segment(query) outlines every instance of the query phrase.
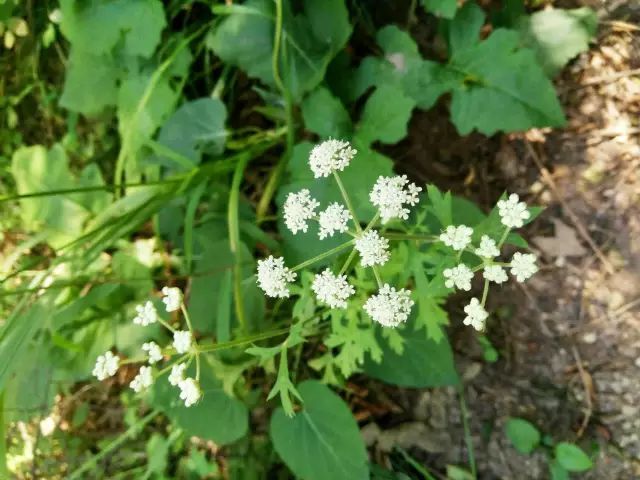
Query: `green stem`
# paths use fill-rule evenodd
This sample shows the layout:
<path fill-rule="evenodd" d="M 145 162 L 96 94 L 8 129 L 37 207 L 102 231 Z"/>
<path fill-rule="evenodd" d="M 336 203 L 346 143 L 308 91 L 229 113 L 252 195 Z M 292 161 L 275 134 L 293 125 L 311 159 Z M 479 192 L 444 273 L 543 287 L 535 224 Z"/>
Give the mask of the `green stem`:
<path fill-rule="evenodd" d="M 236 315 L 239 323 L 241 332 L 244 334 L 248 333 L 248 326 L 244 308 L 244 304 L 242 296 L 242 262 L 240 254 L 239 213 L 239 203 L 240 187 L 246 166 L 250 156 L 248 155 L 239 161 L 233 175 L 230 195 L 228 205 L 228 224 L 230 249 L 234 259 L 234 273 L 233 277 L 234 283 L 234 303 Z"/>
<path fill-rule="evenodd" d="M 192 337 L 194 337 L 194 332 L 192 326 L 191 320 L 185 305 L 182 301 L 180 307 L 186 322 L 188 328 L 190 333 L 191 333 Z"/>
<path fill-rule="evenodd" d="M 503 244 L 505 241 L 511 229 L 507 227 L 504 232 L 498 244 L 497 248 L 500 249 Z"/>
<path fill-rule="evenodd" d="M 481 304 L 484 308 L 487 297 L 489 288 L 489 280 L 485 280 L 484 283 L 483 292 L 482 297 Z"/>
<path fill-rule="evenodd" d="M 378 210 L 372 219 L 366 226 L 363 232 L 364 233 L 368 232 L 376 223 L 380 217 L 380 211 Z"/>
<path fill-rule="evenodd" d="M 285 170 L 292 152 L 295 140 L 295 130 L 293 116 L 293 105 L 290 95 L 281 78 L 279 66 L 283 17 L 282 0 L 275 0 L 276 10 L 274 40 L 272 52 L 272 67 L 275 84 L 283 96 L 285 109 L 285 116 L 287 128 L 286 145 L 285 151 L 272 171 L 268 179 L 263 193 L 256 208 L 256 215 L 258 222 L 262 221 L 267 213 L 272 199 L 280 183 L 280 180 Z"/>
<path fill-rule="evenodd" d="M 464 390 L 462 384 L 458 389 L 458 393 L 461 413 L 466 444 L 467 448 L 468 460 L 471 470 L 472 478 L 475 480 L 477 477 L 477 471 L 474 452 L 473 441 L 468 420 L 469 414 L 464 396 Z"/>
<path fill-rule="evenodd" d="M 168 70 L 182 50 L 187 47 L 190 42 L 204 30 L 203 27 L 180 42 L 170 55 L 153 73 L 144 91 L 142 96 L 136 106 L 131 118 L 130 123 L 135 126 L 143 112 L 153 93 L 166 71 Z M 120 188 L 124 183 L 124 175 L 126 163 L 128 159 L 133 152 L 134 135 L 137 131 L 135 127 L 130 127 L 126 129 L 121 142 L 121 147 L 116 160 L 115 174 L 114 183 L 120 187 L 116 191 L 116 196 L 120 196 Z M 205 27 L 208 28 L 208 23 Z"/>
<path fill-rule="evenodd" d="M 356 229 L 358 233 L 362 233 L 362 229 L 354 209 L 347 192 L 337 172 L 333 171 L 333 175 L 340 190 L 342 196 L 352 217 L 352 219 L 355 225 Z"/>
<path fill-rule="evenodd" d="M 347 270 L 349 266 L 356 254 L 356 250 L 354 248 L 350 253 L 342 267 L 338 275 L 343 275 Z"/>
<path fill-rule="evenodd" d="M 383 236 L 390 240 L 412 240 L 426 242 L 434 242 L 439 241 L 438 236 L 434 235 L 409 234 L 395 232 L 385 232 Z"/>
<path fill-rule="evenodd" d="M 328 257 L 345 249 L 354 244 L 356 240 L 351 240 L 332 249 L 314 257 L 299 264 L 290 269 L 294 272 L 304 268 L 324 258 Z"/>
<path fill-rule="evenodd" d="M 198 348 L 201 353 L 205 353 L 223 350 L 236 347 L 241 346 L 287 334 L 289 334 L 290 329 L 288 327 L 272 331 L 264 332 L 254 335 L 234 340 L 227 342 L 210 345 L 202 345 Z"/>
<path fill-rule="evenodd" d="M 6 442 L 8 437 L 6 430 L 5 416 L 4 403 L 5 393 L 4 391 L 0 393 L 0 434 L 3 436 L 0 440 L 0 478 L 9 478 L 9 473 L 6 461 L 7 459 L 7 447 Z"/>
<path fill-rule="evenodd" d="M 374 273 L 378 287 L 379 288 L 383 287 L 382 286 L 382 282 L 380 274 L 377 268 L 378 267 L 373 266 L 371 267 Z"/>
<path fill-rule="evenodd" d="M 154 410 L 131 426 L 114 440 L 104 447 L 102 447 L 98 453 L 94 455 L 86 461 L 68 477 L 68 480 L 74 480 L 83 478 L 87 478 L 84 473 L 93 468 L 103 459 L 116 450 L 128 440 L 132 438 L 157 416 L 160 414 L 160 410 Z"/>

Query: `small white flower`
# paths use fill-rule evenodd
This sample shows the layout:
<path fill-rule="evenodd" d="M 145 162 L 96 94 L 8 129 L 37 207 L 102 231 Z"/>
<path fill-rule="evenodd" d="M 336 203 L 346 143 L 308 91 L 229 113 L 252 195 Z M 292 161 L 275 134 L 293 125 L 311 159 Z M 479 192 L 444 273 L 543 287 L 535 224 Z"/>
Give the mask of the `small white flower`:
<path fill-rule="evenodd" d="M 409 182 L 406 175 L 390 177 L 379 176 L 369 196 L 371 202 L 379 208 L 381 219 L 383 224 L 388 222 L 391 218 L 399 218 L 407 220 L 410 210 L 404 206 L 406 204 L 414 206 L 418 203 L 418 194 L 422 189 L 413 183 Z"/>
<path fill-rule="evenodd" d="M 143 304 L 135 306 L 137 314 L 133 319 L 133 323 L 138 325 L 145 326 L 152 324 L 156 322 L 158 317 L 156 309 L 151 301 L 148 301 Z"/>
<path fill-rule="evenodd" d="M 410 296 L 410 291 L 403 289 L 397 290 L 386 283 L 379 291 L 377 295 L 370 297 L 364 305 L 364 309 L 373 320 L 386 327 L 396 327 L 407 320 L 409 316 L 414 303 Z"/>
<path fill-rule="evenodd" d="M 492 281 L 498 284 L 508 281 L 508 277 L 506 272 L 502 266 L 496 265 L 490 265 L 485 267 L 484 266 L 483 277 L 487 280 Z"/>
<path fill-rule="evenodd" d="M 525 202 L 519 202 L 519 196 L 516 194 L 511 194 L 507 200 L 502 200 L 498 201 L 497 205 L 502 224 L 509 228 L 519 228 L 524 225 L 524 221 L 530 218 L 530 213 Z"/>
<path fill-rule="evenodd" d="M 130 384 L 130 387 L 137 393 L 138 393 L 150 387 L 153 383 L 152 369 L 148 366 L 142 366 L 136 376 Z"/>
<path fill-rule="evenodd" d="M 114 355 L 111 351 L 107 351 L 102 355 L 98 356 L 92 373 L 97 379 L 101 381 L 116 374 L 119 364 L 119 357 Z"/>
<path fill-rule="evenodd" d="M 284 219 L 287 227 L 294 235 L 299 231 L 307 232 L 308 228 L 308 220 L 315 216 L 315 209 L 319 206 L 319 202 L 312 198 L 308 189 L 303 189 L 296 193 L 289 193 L 284 204 Z"/>
<path fill-rule="evenodd" d="M 377 231 L 371 229 L 355 241 L 355 248 L 361 256 L 361 262 L 362 266 L 372 266 L 377 264 L 382 265 L 388 261 L 390 257 L 389 249 L 389 243 L 387 239 L 379 235 Z"/>
<path fill-rule="evenodd" d="M 467 306 L 464 307 L 464 311 L 467 315 L 463 321 L 464 325 L 469 325 L 478 331 L 484 330 L 485 326 L 486 319 L 488 318 L 488 314 L 480 303 L 477 298 L 473 297 Z"/>
<path fill-rule="evenodd" d="M 309 164 L 315 178 L 326 177 L 330 175 L 335 171 L 341 171 L 348 166 L 350 162 L 357 152 L 347 141 L 342 141 L 334 139 L 329 139 L 315 146 L 310 153 Z"/>
<path fill-rule="evenodd" d="M 172 365 L 171 371 L 168 377 L 169 383 L 174 386 L 178 386 L 180 382 L 184 380 L 184 374 L 187 366 L 184 362 L 179 364 Z"/>
<path fill-rule="evenodd" d="M 473 229 L 464 225 L 458 226 L 448 226 L 444 233 L 441 234 L 439 238 L 448 246 L 457 251 L 464 250 L 471 242 L 471 238 L 473 234 Z"/>
<path fill-rule="evenodd" d="M 531 254 L 523 254 L 517 251 L 513 256 L 511 262 L 511 274 L 515 276 L 518 282 L 523 282 L 529 278 L 539 270 L 536 264 L 537 255 Z"/>
<path fill-rule="evenodd" d="M 192 338 L 190 331 L 175 331 L 173 335 L 173 346 L 178 354 L 180 354 L 188 352 L 191 346 Z"/>
<path fill-rule="evenodd" d="M 446 279 L 444 284 L 448 288 L 453 288 L 454 286 L 459 289 L 467 291 L 471 290 L 471 281 L 473 278 L 473 273 L 470 268 L 463 264 L 459 264 L 458 266 L 452 268 L 448 268 L 443 271 L 443 274 Z"/>
<path fill-rule="evenodd" d="M 487 235 L 483 235 L 481 238 L 480 245 L 475 251 L 475 254 L 481 257 L 486 258 L 494 258 L 500 255 L 500 251 L 497 247 L 496 242 Z"/>
<path fill-rule="evenodd" d="M 289 297 L 290 293 L 287 284 L 294 281 L 297 275 L 284 265 L 284 261 L 283 257 L 277 258 L 270 256 L 268 258 L 258 261 L 257 272 L 257 279 L 259 287 L 270 297 Z"/>
<path fill-rule="evenodd" d="M 178 386 L 180 390 L 180 399 L 184 401 L 185 407 L 189 407 L 196 403 L 200 399 L 201 395 L 200 387 L 195 379 L 191 378 L 186 378 L 179 383 Z"/>
<path fill-rule="evenodd" d="M 154 342 L 147 342 L 142 345 L 142 350 L 148 353 L 148 360 L 149 364 L 153 364 L 158 362 L 162 360 L 163 358 L 162 352 L 159 346 Z"/>
<path fill-rule="evenodd" d="M 348 229 L 348 222 L 351 218 L 350 212 L 342 205 L 336 202 L 334 202 L 327 207 L 324 211 L 320 212 L 319 217 L 319 238 L 322 240 L 328 236 L 332 237 L 335 232 L 345 233 Z"/>
<path fill-rule="evenodd" d="M 346 308 L 347 304 L 346 300 L 355 293 L 354 287 L 347 282 L 345 275 L 335 276 L 328 267 L 320 274 L 316 274 L 312 285 L 312 289 L 320 301 L 324 302 L 332 308 Z"/>
<path fill-rule="evenodd" d="M 166 287 L 166 286 L 162 288 L 162 292 L 163 296 L 162 300 L 165 305 L 166 312 L 171 312 L 179 310 L 182 303 L 182 293 L 180 289 L 176 287 Z"/>

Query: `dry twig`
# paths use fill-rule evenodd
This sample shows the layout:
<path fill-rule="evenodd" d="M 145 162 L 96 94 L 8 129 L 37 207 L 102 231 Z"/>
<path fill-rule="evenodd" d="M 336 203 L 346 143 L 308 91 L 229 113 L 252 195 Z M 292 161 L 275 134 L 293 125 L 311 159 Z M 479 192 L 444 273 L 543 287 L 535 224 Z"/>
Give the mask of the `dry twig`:
<path fill-rule="evenodd" d="M 592 398 L 594 394 L 593 383 L 591 376 L 584 368 L 577 348 L 573 345 L 572 351 L 580 376 L 583 385 L 585 396 L 586 407 L 584 410 L 584 416 L 580 427 L 577 433 L 577 437 L 580 438 L 583 434 L 590 420 L 593 410 L 593 402 Z"/>

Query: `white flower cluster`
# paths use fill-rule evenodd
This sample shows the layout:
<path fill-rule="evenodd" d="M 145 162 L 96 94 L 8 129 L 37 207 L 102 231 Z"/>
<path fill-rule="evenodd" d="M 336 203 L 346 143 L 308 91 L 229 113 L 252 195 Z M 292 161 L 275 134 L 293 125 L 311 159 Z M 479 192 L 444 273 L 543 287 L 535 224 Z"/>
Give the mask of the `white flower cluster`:
<path fill-rule="evenodd" d="M 342 205 L 336 202 L 329 205 L 324 211 L 320 212 L 319 219 L 319 238 L 322 240 L 328 236 L 332 237 L 335 232 L 344 233 L 348 230 L 348 223 L 351 218 L 349 211 Z"/>
<path fill-rule="evenodd" d="M 310 154 L 309 163 L 310 167 L 314 174 L 315 178 L 326 177 L 335 172 L 344 170 L 348 165 L 357 152 L 348 142 L 334 139 L 330 139 L 314 147 Z"/>
<path fill-rule="evenodd" d="M 389 243 L 387 239 L 380 236 L 378 232 L 374 230 L 367 231 L 355 241 L 355 248 L 361 256 L 361 264 L 364 266 L 384 265 L 390 258 L 389 247 Z"/>
<path fill-rule="evenodd" d="M 152 302 L 148 301 L 136 307 L 136 315 L 132 322 L 137 325 L 146 326 L 158 322 L 173 332 L 172 348 L 179 354 L 188 355 L 193 359 L 193 355 L 198 355 L 197 349 L 191 349 L 194 342 L 192 331 L 188 330 L 184 331 L 174 330 L 160 318 Z M 166 353 L 170 354 L 171 350 L 164 353 L 160 346 L 152 341 L 143 343 L 141 350 L 145 352 L 148 365 L 141 366 L 137 374 L 129 385 L 137 394 L 151 388 L 154 382 L 154 376 L 153 365 L 163 361 Z M 178 386 L 180 390 L 179 396 L 187 407 L 196 403 L 201 396 L 200 390 L 197 379 L 185 378 L 185 371 L 188 365 L 184 363 L 173 364 L 168 380 L 170 384 Z M 116 374 L 120 361 L 119 357 L 114 355 L 110 350 L 97 357 L 92 374 L 99 380 L 103 380 Z M 163 295 L 162 301 L 167 312 L 173 312 L 182 309 L 183 296 L 181 290 L 177 288 L 164 287 L 162 291 Z"/>
<path fill-rule="evenodd" d="M 384 326 L 391 327 L 395 327 L 407 320 L 415 302 L 410 297 L 410 291 L 403 289 L 397 290 L 388 284 L 384 284 L 377 295 L 370 297 L 365 304 L 364 308 L 371 317 L 373 319 Z"/>
<path fill-rule="evenodd" d="M 285 266 L 283 257 L 277 258 L 271 256 L 263 260 L 258 260 L 257 274 L 257 278 L 259 286 L 269 297 L 279 297 L 284 298 L 289 297 L 288 283 L 293 282 L 298 275 Z"/>
<path fill-rule="evenodd" d="M 325 269 L 322 273 L 316 274 L 312 285 L 312 289 L 320 301 L 326 304 L 332 308 L 346 308 L 348 298 L 355 293 L 355 289 L 347 281 L 345 275 L 334 275 L 330 269 Z"/>
<path fill-rule="evenodd" d="M 284 204 L 284 215 L 286 226 L 295 234 L 299 231 L 307 232 L 308 228 L 308 220 L 315 217 L 315 209 L 319 206 L 319 202 L 312 198 L 308 189 L 303 189 L 297 193 L 289 193 Z"/>
<path fill-rule="evenodd" d="M 399 218 L 407 220 L 409 215 L 410 210 L 405 205 L 415 206 L 419 201 L 418 196 L 422 189 L 414 184 L 409 182 L 406 175 L 392 177 L 379 177 L 370 194 L 370 202 L 379 208 L 381 220 L 383 224 L 387 223 L 391 218 Z"/>
<path fill-rule="evenodd" d="M 318 235 L 321 240 L 339 233 L 348 233 L 354 237 L 354 250 L 359 254 L 361 266 L 375 268 L 384 264 L 390 259 L 389 240 L 373 228 L 378 218 L 383 225 L 394 219 L 408 220 L 411 206 L 417 205 L 422 189 L 407 179 L 406 175 L 390 177 L 380 176 L 369 193 L 369 199 L 378 212 L 370 225 L 363 229 L 356 218 L 346 191 L 338 174 L 347 167 L 357 152 L 347 141 L 329 139 L 312 148 L 309 159 L 309 166 L 316 179 L 334 175 L 346 203 L 332 202 L 316 216 L 316 210 L 321 204 L 311 196 L 309 189 L 303 189 L 296 193 L 289 193 L 283 207 L 284 224 L 292 233 L 307 232 L 311 219 L 319 223 Z M 368 300 L 365 309 L 374 320 L 386 326 L 396 326 L 407 319 L 413 303 L 406 290 L 397 291 L 388 285 L 380 284 L 379 293 Z M 289 283 L 296 279 L 296 273 L 284 264 L 284 259 L 271 256 L 257 262 L 257 284 L 268 296 L 284 298 L 290 296 Z M 348 299 L 355 293 L 355 288 L 348 283 L 346 275 L 336 275 L 328 268 L 314 276 L 312 289 L 318 300 L 332 308 L 346 308 Z M 354 222 L 355 231 L 349 231 L 348 223 Z"/>
<path fill-rule="evenodd" d="M 180 391 L 179 397 L 184 403 L 187 408 L 194 404 L 201 398 L 202 394 L 200 387 L 196 380 L 185 376 L 187 365 L 183 363 L 172 365 L 172 368 L 168 378 L 169 383 L 173 386 L 177 386 Z"/>
<path fill-rule="evenodd" d="M 439 238 L 445 245 L 458 252 L 458 260 L 464 251 L 469 251 L 482 259 L 482 265 L 475 270 L 481 269 L 485 284 L 485 292 L 481 301 L 474 297 L 464 309 L 466 316 L 463 323 L 471 326 L 479 331 L 484 330 L 488 314 L 484 307 L 488 288 L 490 282 L 501 284 L 508 280 L 507 267 L 518 282 L 524 282 L 538 271 L 535 255 L 516 252 L 509 263 L 501 263 L 493 260 L 500 255 L 500 248 L 512 228 L 518 228 L 523 226 L 525 221 L 530 218 L 530 213 L 525 203 L 519 201 L 517 194 L 512 194 L 505 200 L 498 201 L 497 206 L 502 225 L 506 228 L 499 244 L 488 235 L 482 235 L 477 249 L 469 247 L 473 242 L 473 229 L 464 225 L 448 226 Z M 462 263 L 452 268 L 443 269 L 444 282 L 446 287 L 469 291 L 474 274 L 474 270 Z"/>

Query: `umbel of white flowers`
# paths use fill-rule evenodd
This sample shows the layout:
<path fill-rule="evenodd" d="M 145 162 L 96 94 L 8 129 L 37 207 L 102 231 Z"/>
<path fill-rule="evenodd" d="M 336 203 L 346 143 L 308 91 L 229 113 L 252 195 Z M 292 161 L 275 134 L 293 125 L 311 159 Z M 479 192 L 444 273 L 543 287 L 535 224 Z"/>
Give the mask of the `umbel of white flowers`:
<path fill-rule="evenodd" d="M 377 268 L 390 260 L 389 242 L 382 232 L 375 229 L 378 219 L 383 225 L 393 220 L 409 220 L 410 208 L 418 204 L 421 188 L 410 182 L 406 176 L 379 177 L 369 193 L 369 200 L 378 209 L 374 219 L 363 229 L 356 217 L 347 192 L 341 182 L 339 173 L 349 166 L 357 151 L 346 141 L 330 139 L 315 146 L 310 153 L 309 166 L 318 182 L 333 175 L 345 203 L 333 202 L 317 214 L 320 204 L 307 189 L 289 193 L 285 200 L 283 211 L 284 223 L 292 233 L 307 232 L 311 221 L 319 223 L 318 236 L 322 240 L 335 234 L 348 232 L 354 238 L 353 247 L 360 257 L 361 265 L 374 269 L 379 291 L 365 302 L 364 309 L 373 320 L 386 327 L 396 327 L 407 320 L 414 304 L 409 291 L 403 289 L 397 290 L 388 284 L 382 284 Z M 521 228 L 530 217 L 530 211 L 515 193 L 497 203 L 498 213 L 505 229 L 499 243 L 487 235 L 482 235 L 478 247 L 472 248 L 474 229 L 464 225 L 449 225 L 438 237 L 443 244 L 458 253 L 458 260 L 464 251 L 474 254 L 481 259 L 485 287 L 482 300 L 473 298 L 465 308 L 464 323 L 480 331 L 484 329 L 488 314 L 485 309 L 486 296 L 490 282 L 500 284 L 508 280 L 506 266 L 519 283 L 525 281 L 537 271 L 535 254 L 515 253 L 510 263 L 501 263 L 494 260 L 500 256 L 500 249 L 512 228 Z M 289 284 L 296 280 L 299 267 L 287 268 L 283 258 L 270 257 L 258 261 L 257 276 L 258 285 L 268 296 L 285 298 L 290 295 Z M 328 268 L 315 276 L 311 287 L 318 301 L 332 308 L 347 308 L 349 298 L 356 293 L 343 271 L 336 275 Z M 441 271 L 446 288 L 470 291 L 475 270 L 462 263 Z M 349 232 L 349 221 L 356 228 Z"/>
<path fill-rule="evenodd" d="M 201 398 L 202 394 L 197 379 L 185 377 L 185 372 L 191 359 L 195 354 L 197 363 L 197 352 L 192 352 L 192 345 L 194 341 L 188 318 L 187 323 L 190 329 L 185 331 L 176 330 L 161 319 L 152 302 L 148 301 L 136 307 L 137 316 L 133 319 L 133 324 L 145 326 L 158 322 L 173 333 L 173 341 L 171 347 L 165 348 L 165 352 L 170 353 L 173 349 L 177 353 L 182 355 L 171 367 L 171 372 L 168 378 L 169 383 L 179 388 L 179 397 L 187 408 L 192 406 Z M 137 394 L 150 388 L 158 376 L 167 370 L 168 366 L 158 373 L 154 372 L 153 366 L 165 360 L 165 354 L 159 345 L 154 342 L 144 342 L 141 348 L 145 355 L 148 365 L 141 366 L 135 378 L 131 381 L 130 386 Z M 114 355 L 110 350 L 97 358 L 92 374 L 99 380 L 104 380 L 115 375 L 121 362 L 118 356 Z M 173 312 L 182 309 L 185 316 L 189 315 L 183 305 L 183 295 L 179 288 L 165 286 L 162 290 L 163 296 L 162 301 L 167 312 Z"/>

